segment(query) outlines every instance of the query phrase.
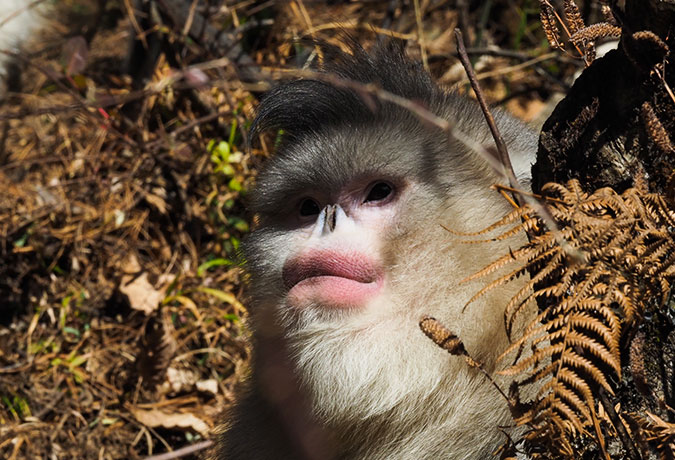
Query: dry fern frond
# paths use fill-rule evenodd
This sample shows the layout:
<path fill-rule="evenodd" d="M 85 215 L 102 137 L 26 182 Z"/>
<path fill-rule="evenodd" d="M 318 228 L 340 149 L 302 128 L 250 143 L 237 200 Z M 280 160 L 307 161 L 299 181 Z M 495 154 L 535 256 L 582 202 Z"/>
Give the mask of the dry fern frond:
<path fill-rule="evenodd" d="M 565 33 L 569 36 L 569 40 L 583 58 L 586 65 L 590 65 L 596 57 L 595 40 L 606 37 L 617 37 L 621 35 L 622 29 L 617 26 L 610 9 L 608 13 L 611 19 L 606 22 L 586 26 L 578 7 L 574 0 L 563 0 L 563 11 L 564 23 L 562 18 L 558 17 L 554 8 L 548 0 L 540 0 L 540 21 L 548 41 L 553 49 L 565 50 L 560 38 L 558 24 L 560 24 Z"/>
<path fill-rule="evenodd" d="M 526 208 L 519 207 L 514 209 L 501 219 L 486 228 L 476 232 L 458 232 L 448 227 L 442 226 L 445 230 L 455 235 L 462 236 L 479 236 L 484 235 L 492 231 L 505 225 L 513 223 L 517 221 L 523 217 L 523 215 L 529 212 Z M 471 244 L 474 241 L 470 241 Z M 475 242 L 482 241 L 480 240 Z"/>
<path fill-rule="evenodd" d="M 540 385 L 537 396 L 515 419 L 518 425 L 527 425 L 531 428 L 524 438 L 540 445 L 550 445 L 562 452 L 572 452 L 570 442 L 575 435 L 593 432 L 603 453 L 604 441 L 596 413 L 598 390 L 613 394 L 614 385 L 621 379 L 621 355 L 620 344 L 625 332 L 641 318 L 647 308 L 666 301 L 675 273 L 675 211 L 664 197 L 632 188 L 620 195 L 608 188 L 598 190 L 592 194 L 585 193 L 577 180 L 565 184 L 547 184 L 543 189 L 544 196 L 554 198 L 546 206 L 558 226 L 556 233 L 545 231 L 531 236 L 530 242 L 498 259 L 468 279 L 474 279 L 486 276 L 510 265 L 516 267 L 489 283 L 474 296 L 473 300 L 526 272 L 532 274 L 529 282 L 515 294 L 505 308 L 504 319 L 508 334 L 519 333 L 501 359 L 516 353 L 516 360 L 500 373 L 515 376 L 525 373 L 525 379 L 514 386 Z M 545 229 L 545 222 L 537 216 L 533 208 L 527 206 L 499 221 L 505 226 L 512 224 L 514 215 L 522 217 L 521 230 Z M 513 330 L 517 318 L 525 306 L 535 302 L 539 305 L 540 313 L 520 331 Z M 515 230 L 509 227 L 503 234 L 512 234 Z M 520 354 L 525 349 L 532 351 L 527 355 Z M 572 251 L 582 257 L 570 257 Z"/>
<path fill-rule="evenodd" d="M 564 46 L 560 38 L 559 30 L 556 24 L 555 11 L 546 0 L 540 0 L 540 20 L 547 39 L 552 49 L 564 50 Z"/>
<path fill-rule="evenodd" d="M 599 39 L 609 37 L 619 37 L 621 34 L 621 28 L 604 22 L 591 25 L 578 30 L 574 33 L 570 39 L 573 42 L 577 44 L 592 42 Z"/>
<path fill-rule="evenodd" d="M 585 24 L 581 16 L 581 14 L 574 0 L 564 0 L 564 11 L 565 17 L 568 23 L 570 32 L 573 35 L 579 31 L 585 28 Z"/>
<path fill-rule="evenodd" d="M 626 419 L 638 436 L 635 436 L 645 449 L 653 449 L 658 455 L 660 460 L 675 460 L 675 424 L 667 422 L 656 415 L 647 412 L 647 418 L 635 413 L 627 414 Z"/>
<path fill-rule="evenodd" d="M 646 127 L 646 130 L 656 145 L 665 153 L 671 152 L 675 153 L 675 144 L 672 143 L 667 131 L 657 116 L 652 107 L 649 103 L 645 102 L 641 108 L 641 114 Z"/>

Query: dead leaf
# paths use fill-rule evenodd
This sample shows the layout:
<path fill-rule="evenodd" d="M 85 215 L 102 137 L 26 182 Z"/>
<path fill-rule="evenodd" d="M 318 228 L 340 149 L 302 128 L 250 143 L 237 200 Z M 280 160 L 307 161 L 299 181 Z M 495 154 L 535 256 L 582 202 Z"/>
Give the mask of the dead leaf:
<path fill-rule="evenodd" d="M 158 189 L 154 190 L 158 193 L 146 193 L 145 197 L 144 197 L 147 202 L 154 207 L 159 212 L 164 215 L 166 215 L 168 206 L 163 196 L 160 195 L 165 195 L 162 190 Z"/>
<path fill-rule="evenodd" d="M 216 379 L 208 379 L 204 380 L 198 381 L 195 383 L 197 389 L 201 392 L 210 393 L 214 395 L 218 394 L 218 383 Z"/>
<path fill-rule="evenodd" d="M 127 296 L 131 307 L 136 310 L 142 311 L 148 315 L 156 310 L 165 297 L 163 291 L 155 288 L 148 280 L 148 273 L 144 272 L 137 276 L 131 274 L 123 276 L 120 285 L 120 292 Z M 135 256 L 128 257 L 123 268 L 126 273 L 140 272 L 141 268 L 139 263 Z M 163 280 L 159 280 L 158 284 L 164 284 Z"/>
<path fill-rule="evenodd" d="M 206 422 L 192 414 L 188 413 L 170 413 L 154 409 L 150 410 L 145 410 L 133 407 L 130 407 L 130 411 L 137 421 L 146 426 L 153 428 L 157 427 L 170 428 L 189 428 L 199 433 L 204 436 L 207 436 L 209 432 L 209 427 Z"/>
<path fill-rule="evenodd" d="M 188 369 L 177 369 L 173 367 L 169 367 L 167 370 L 167 379 L 172 391 L 176 393 L 183 391 L 190 391 L 198 380 L 198 374 Z"/>
<path fill-rule="evenodd" d="M 65 71 L 66 75 L 70 76 L 81 73 L 86 67 L 89 55 L 89 51 L 87 42 L 85 38 L 81 36 L 76 36 L 68 40 L 68 41 L 64 47 L 64 61 L 67 63 Z"/>
<path fill-rule="evenodd" d="M 153 285 L 148 280 L 148 274 L 145 272 L 127 284 L 121 284 L 120 291 L 127 296 L 131 307 L 136 310 L 142 311 L 148 315 L 157 309 L 164 297 L 163 293 L 155 289 Z"/>

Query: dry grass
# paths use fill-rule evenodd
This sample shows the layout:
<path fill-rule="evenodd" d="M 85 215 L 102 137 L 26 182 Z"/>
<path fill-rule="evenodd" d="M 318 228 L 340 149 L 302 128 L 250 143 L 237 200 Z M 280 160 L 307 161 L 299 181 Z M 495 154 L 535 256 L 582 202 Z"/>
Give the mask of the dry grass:
<path fill-rule="evenodd" d="M 234 69 L 195 37 L 188 38 L 169 22 L 154 29 L 162 48 L 148 82 L 141 85 L 124 71 L 130 36 L 144 24 L 129 19 L 128 1 L 109 2 L 99 17 L 92 1 L 63 1 L 60 23 L 48 37 L 33 44 L 30 59 L 24 59 L 23 87 L 0 107 L 0 458 L 136 458 L 173 449 L 208 436 L 220 410 L 233 401 L 233 388 L 245 373 L 250 351 L 246 343 L 246 306 L 236 248 L 248 229 L 244 200 L 271 142 L 246 152 L 246 128 L 255 109 L 258 85 L 240 81 Z M 459 20 L 452 1 L 421 1 L 416 18 L 412 2 L 387 11 L 398 2 L 304 3 L 300 0 L 275 4 L 220 2 L 208 15 L 213 26 L 232 31 L 259 68 L 295 68 L 311 56 L 311 47 L 293 43 L 299 37 L 316 37 L 332 40 L 345 30 L 367 43 L 383 33 L 409 39 L 411 55 L 424 56 L 431 70 L 444 83 L 466 90 L 460 63 L 454 58 L 451 32 Z M 473 25 L 468 34 L 477 71 L 487 74 L 484 84 L 491 99 L 502 102 L 525 118 L 534 118 L 547 98 L 575 68 L 567 60 L 531 59 L 546 53 L 536 7 L 527 9 L 530 2 L 497 1 L 481 24 L 482 9 L 468 11 Z M 80 30 L 92 39 L 85 51 L 72 32 Z M 82 57 L 87 64 L 79 68 L 72 59 Z"/>

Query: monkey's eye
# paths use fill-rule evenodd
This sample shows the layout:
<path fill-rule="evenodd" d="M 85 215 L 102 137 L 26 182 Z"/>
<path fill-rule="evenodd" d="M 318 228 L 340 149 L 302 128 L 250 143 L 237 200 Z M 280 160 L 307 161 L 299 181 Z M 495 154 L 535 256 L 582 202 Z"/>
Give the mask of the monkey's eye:
<path fill-rule="evenodd" d="M 319 214 L 321 210 L 319 204 L 314 200 L 310 198 L 306 198 L 301 201 L 300 207 L 300 216 L 305 217 L 311 216 Z"/>
<path fill-rule="evenodd" d="M 363 203 L 373 202 L 377 202 L 382 201 L 390 197 L 394 191 L 393 187 L 389 182 L 379 181 L 372 184 L 369 191 Z"/>

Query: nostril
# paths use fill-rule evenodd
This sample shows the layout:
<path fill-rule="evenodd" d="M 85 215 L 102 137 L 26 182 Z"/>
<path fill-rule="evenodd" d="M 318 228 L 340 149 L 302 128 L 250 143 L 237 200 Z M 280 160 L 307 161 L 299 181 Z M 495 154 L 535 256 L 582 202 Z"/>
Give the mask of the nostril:
<path fill-rule="evenodd" d="M 340 205 L 336 204 L 328 204 L 320 212 L 313 226 L 312 235 L 317 236 L 325 235 L 333 233 L 337 229 L 338 219 L 341 227 L 349 227 L 351 221 Z"/>
<path fill-rule="evenodd" d="M 326 212 L 326 225 L 327 229 L 331 232 L 335 230 L 337 223 L 337 214 L 335 205 L 328 205 Z"/>

